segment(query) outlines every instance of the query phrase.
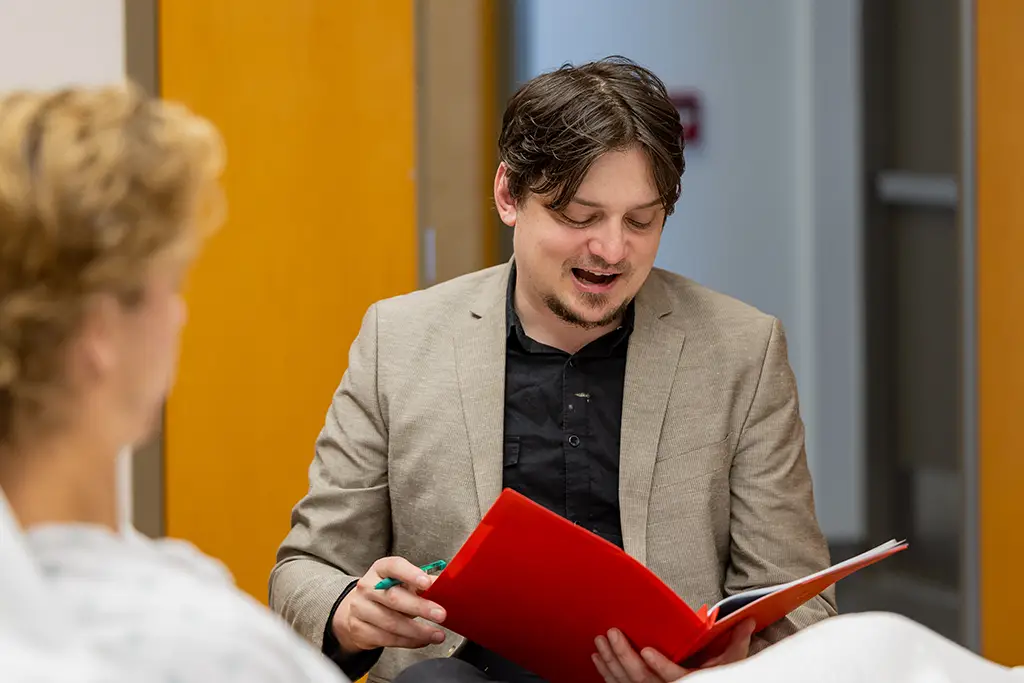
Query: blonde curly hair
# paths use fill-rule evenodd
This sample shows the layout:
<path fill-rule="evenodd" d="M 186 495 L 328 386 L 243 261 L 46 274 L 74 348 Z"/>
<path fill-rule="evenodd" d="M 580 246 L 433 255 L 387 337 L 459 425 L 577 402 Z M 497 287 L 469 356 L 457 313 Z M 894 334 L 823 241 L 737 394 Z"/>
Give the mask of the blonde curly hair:
<path fill-rule="evenodd" d="M 80 325 L 91 296 L 102 293 L 115 294 L 126 306 L 138 299 L 150 264 L 155 258 L 175 252 L 190 260 L 205 235 L 221 223 L 223 202 L 219 181 L 224 159 L 222 140 L 213 125 L 181 106 L 148 97 L 130 84 L 99 88 L 75 88 L 46 92 L 16 92 L 0 97 L 0 443 L 13 440 L 25 423 L 42 415 L 49 399 L 60 389 L 64 368 L 62 353 Z"/>

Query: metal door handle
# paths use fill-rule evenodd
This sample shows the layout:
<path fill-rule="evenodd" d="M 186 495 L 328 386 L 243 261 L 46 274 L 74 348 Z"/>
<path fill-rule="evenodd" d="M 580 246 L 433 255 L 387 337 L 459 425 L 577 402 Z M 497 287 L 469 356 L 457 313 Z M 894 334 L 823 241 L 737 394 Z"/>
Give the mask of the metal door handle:
<path fill-rule="evenodd" d="M 956 177 L 952 175 L 919 173 L 906 171 L 887 170 L 879 173 L 876 179 L 876 189 L 879 199 L 885 203 L 910 206 L 947 208 L 956 209 L 959 202 L 959 191 Z"/>

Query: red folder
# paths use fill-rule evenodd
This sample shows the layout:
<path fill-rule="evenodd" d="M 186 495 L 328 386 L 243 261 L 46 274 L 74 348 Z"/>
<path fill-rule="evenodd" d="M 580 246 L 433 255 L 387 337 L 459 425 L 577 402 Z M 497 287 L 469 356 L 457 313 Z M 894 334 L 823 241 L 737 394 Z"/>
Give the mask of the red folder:
<path fill-rule="evenodd" d="M 679 664 L 723 645 L 730 628 L 751 617 L 756 620 L 758 630 L 766 628 L 847 575 L 906 548 L 906 543 L 891 541 L 857 557 L 791 583 L 748 591 L 694 611 L 653 573 L 616 546 L 507 488 L 424 596 L 446 608 L 444 627 L 526 668 L 551 683 L 602 683 L 590 656 L 597 651 L 593 639 L 614 627 L 622 631 L 638 652 L 649 645 Z"/>

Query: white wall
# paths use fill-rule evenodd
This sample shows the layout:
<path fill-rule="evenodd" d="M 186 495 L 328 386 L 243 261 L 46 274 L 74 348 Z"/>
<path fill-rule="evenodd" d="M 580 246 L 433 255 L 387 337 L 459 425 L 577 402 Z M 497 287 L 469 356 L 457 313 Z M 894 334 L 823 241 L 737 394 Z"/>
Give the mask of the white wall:
<path fill-rule="evenodd" d="M 67 85 L 98 85 L 121 82 L 125 77 L 125 57 L 124 0 L 0 0 L 0 92 L 15 89 L 54 88 Z M 131 455 L 127 452 L 118 458 L 120 518 L 123 522 L 131 519 Z"/>
<path fill-rule="evenodd" d="M 804 364 L 808 382 L 812 382 L 814 447 L 817 452 L 814 471 L 823 528 L 836 540 L 862 540 L 866 532 L 867 518 L 865 387 L 866 382 L 863 243 L 864 236 L 861 109 L 860 0 L 800 0 L 807 18 L 802 45 L 806 55 L 809 122 L 803 145 L 809 148 L 800 184 L 804 214 L 800 222 L 804 235 L 801 265 L 806 344 L 809 357 Z"/>
<path fill-rule="evenodd" d="M 779 317 L 787 329 L 808 432 L 808 448 L 822 527 L 833 540 L 859 539 L 864 529 L 862 470 L 860 259 L 859 114 L 859 0 L 521 0 L 517 29 L 521 80 L 571 61 L 575 63 L 619 53 L 652 68 L 672 88 L 697 88 L 704 96 L 702 144 L 687 151 L 682 198 L 665 231 L 657 265 L 684 274 Z"/>
<path fill-rule="evenodd" d="M 0 0 L 0 90 L 28 87 L 54 87 L 67 84 L 101 84 L 119 81 L 124 78 L 124 0 Z"/>

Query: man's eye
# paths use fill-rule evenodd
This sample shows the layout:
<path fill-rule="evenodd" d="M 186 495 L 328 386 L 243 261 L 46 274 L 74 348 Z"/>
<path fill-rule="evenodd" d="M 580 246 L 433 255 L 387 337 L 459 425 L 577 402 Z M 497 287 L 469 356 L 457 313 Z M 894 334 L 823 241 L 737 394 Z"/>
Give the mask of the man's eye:
<path fill-rule="evenodd" d="M 575 220 L 563 213 L 559 214 L 563 221 L 572 226 L 577 227 L 585 227 L 592 223 L 594 219 L 590 217 L 583 220 Z"/>

